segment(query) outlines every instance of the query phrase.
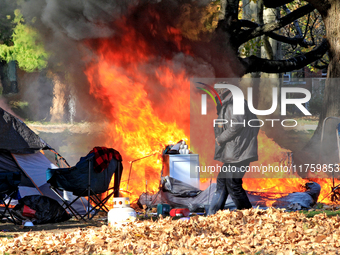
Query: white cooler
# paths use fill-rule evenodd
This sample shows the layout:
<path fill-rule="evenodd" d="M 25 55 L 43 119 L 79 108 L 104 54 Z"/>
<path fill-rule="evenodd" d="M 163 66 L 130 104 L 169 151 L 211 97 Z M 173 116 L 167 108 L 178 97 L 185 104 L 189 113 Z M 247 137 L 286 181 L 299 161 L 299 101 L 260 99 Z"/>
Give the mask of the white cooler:
<path fill-rule="evenodd" d="M 196 166 L 199 166 L 199 154 L 163 154 L 163 176 L 169 176 L 176 179 L 191 185 L 199 189 L 200 189 L 200 176 L 199 172 L 196 172 Z"/>

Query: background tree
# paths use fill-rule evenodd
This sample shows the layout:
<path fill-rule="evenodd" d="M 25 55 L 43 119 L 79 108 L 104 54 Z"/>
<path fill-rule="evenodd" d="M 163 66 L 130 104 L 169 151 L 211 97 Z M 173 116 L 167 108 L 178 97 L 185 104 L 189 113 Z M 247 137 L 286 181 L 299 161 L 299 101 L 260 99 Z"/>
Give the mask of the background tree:
<path fill-rule="evenodd" d="M 0 21 L 0 76 L 4 94 L 14 93 L 18 93 L 17 76 L 17 70 L 16 72 L 17 65 L 21 69 L 27 72 L 31 72 L 43 69 L 47 66 L 48 55 L 44 48 L 44 46 L 40 39 L 39 33 L 32 27 L 26 24 L 19 9 L 15 9 L 14 13 L 12 9 L 18 7 L 15 0 L 4 5 L 4 7 L 0 12 L 1 16 Z"/>
<path fill-rule="evenodd" d="M 277 1 L 263 0 L 256 1 L 263 1 L 264 8 L 276 8 L 280 9 L 280 16 L 274 21 L 262 24 L 253 20 L 239 19 L 239 0 L 226 0 L 224 18 L 219 21 L 216 31 L 225 32 L 229 35 L 229 41 L 235 52 L 240 53 L 241 46 L 259 36 L 266 36 L 273 39 L 290 46 L 292 50 L 287 55 L 290 57 L 278 60 L 259 57 L 254 54 L 245 57 L 239 56 L 239 60 L 242 64 L 244 68 L 243 74 L 254 72 L 277 73 L 282 73 L 300 69 L 308 65 L 311 67 L 320 67 L 324 68 L 328 64 L 327 78 L 324 93 L 324 97 L 318 127 L 309 143 L 305 148 L 303 152 L 298 154 L 298 161 L 311 163 L 311 158 L 316 159 L 315 154 L 321 151 L 319 147 L 322 122 L 327 116 L 340 116 L 340 88 L 337 83 L 340 73 L 339 23 L 340 5 L 340 1 L 311 0 L 303 1 L 281 0 Z M 305 23 L 300 21 L 305 19 Z"/>
<path fill-rule="evenodd" d="M 253 55 L 245 57 L 239 57 L 239 59 L 245 68 L 244 70 L 244 74 L 252 72 L 279 73 L 287 72 L 299 69 L 321 58 L 326 52 L 328 48 L 327 40 L 322 40 L 321 44 L 311 47 L 317 43 L 307 43 L 303 33 L 298 33 L 293 37 L 284 36 L 279 30 L 291 24 L 297 20 L 314 11 L 316 9 L 310 4 L 303 4 L 287 14 L 271 22 L 261 24 L 252 20 L 244 19 L 240 19 L 238 15 L 239 11 L 239 5 L 240 1 L 236 0 L 226 0 L 226 5 L 224 19 L 219 21 L 216 31 L 223 31 L 229 33 L 229 41 L 235 52 L 239 53 L 241 46 L 253 39 L 264 35 L 277 41 L 291 45 L 298 45 L 310 49 L 308 52 L 302 53 L 289 59 L 279 60 L 272 60 L 267 58 L 263 58 Z M 268 4 L 263 0 L 264 7 L 269 8 L 278 8 L 283 6 L 278 2 L 278 5 Z M 262 0 L 257 0 L 260 4 Z"/>
<path fill-rule="evenodd" d="M 13 32 L 10 38 L 6 37 L 3 44 L 0 45 L 0 58 L 8 62 L 13 61 L 17 61 L 19 67 L 25 71 L 30 72 L 45 68 L 47 65 L 47 61 L 48 55 L 44 48 L 44 46 L 40 39 L 39 33 L 34 29 L 25 23 L 20 10 L 16 9 L 14 12 L 14 17 L 12 22 L 13 26 Z M 8 16 L 8 19 L 11 19 L 11 16 Z"/>
<path fill-rule="evenodd" d="M 40 34 L 36 29 L 26 23 L 19 9 L 17 5 L 8 3 L 2 13 L 5 14 L 0 21 L 0 37 L 1 41 L 0 48 L 0 60 L 2 60 L 1 76 L 2 84 L 4 88 L 4 94 L 14 93 L 18 92 L 18 88 L 14 89 L 8 76 L 9 70 L 15 70 L 16 65 L 22 70 L 29 73 L 39 71 L 38 78 L 32 79 L 29 85 L 32 90 L 37 89 L 41 92 L 44 91 L 43 96 L 37 95 L 31 95 L 30 110 L 33 114 L 24 114 L 20 111 L 26 117 L 30 115 L 30 119 L 36 120 L 49 119 L 54 122 L 59 122 L 65 119 L 65 106 L 66 102 L 65 98 L 65 83 L 62 83 L 60 77 L 56 74 L 58 70 L 47 70 L 47 62 L 49 55 L 45 50 Z M 41 108 L 36 104 L 44 102 L 45 107 Z M 34 24 L 35 18 L 30 21 L 30 24 Z M 46 95 L 53 95 L 52 98 L 46 97 Z M 25 86 L 24 90 L 30 89 Z M 15 110 L 19 107 L 14 106 Z M 15 101 L 16 105 L 19 103 Z"/>

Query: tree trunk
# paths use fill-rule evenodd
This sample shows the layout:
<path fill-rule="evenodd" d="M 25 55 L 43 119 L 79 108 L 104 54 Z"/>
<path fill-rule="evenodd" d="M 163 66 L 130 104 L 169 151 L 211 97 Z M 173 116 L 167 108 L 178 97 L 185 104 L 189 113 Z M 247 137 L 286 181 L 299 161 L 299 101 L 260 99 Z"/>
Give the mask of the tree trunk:
<path fill-rule="evenodd" d="M 243 0 L 243 19 L 248 20 L 255 20 L 258 24 L 263 24 L 263 5 L 262 0 L 260 0 L 256 2 L 254 2 L 250 0 Z M 261 72 L 253 72 L 245 75 L 244 78 L 252 78 L 253 80 L 252 86 L 253 88 L 253 101 L 253 105 L 257 110 L 258 108 L 259 102 L 260 86 L 260 82 Z M 261 46 L 258 46 L 257 47 L 257 51 L 255 55 L 258 57 L 261 57 L 262 49 L 261 51 Z M 261 37 L 257 37 L 258 38 L 255 38 L 257 46 L 258 45 L 259 45 L 261 40 Z"/>
<path fill-rule="evenodd" d="M 51 122 L 61 122 L 64 120 L 65 112 L 65 106 L 66 102 L 65 97 L 65 85 L 57 74 L 54 74 L 53 81 L 54 84 L 53 95 L 52 107 L 50 109 L 51 118 Z"/>
<path fill-rule="evenodd" d="M 337 125 L 340 121 L 340 88 L 339 84 L 340 80 L 340 51 L 339 47 L 340 43 L 340 23 L 339 19 L 340 13 L 340 1 L 333 0 L 328 7 L 327 11 L 321 13 L 324 15 L 322 15 L 326 30 L 326 35 L 329 45 L 329 63 L 326 83 L 324 92 L 323 105 L 319 120 L 318 126 L 313 136 L 302 152 L 299 152 L 296 156 L 298 163 L 312 163 L 314 162 L 331 163 L 335 164 L 340 162 L 336 140 L 336 129 Z M 326 117 L 339 117 L 339 120 L 328 119 L 325 126 L 322 145 L 321 142 L 322 127 Z"/>
<path fill-rule="evenodd" d="M 9 61 L 11 62 L 7 63 L 4 61 L 0 61 L 0 79 L 2 86 L 2 94 L 4 95 L 18 93 L 17 77 L 16 70 L 16 65 L 15 61 Z"/>

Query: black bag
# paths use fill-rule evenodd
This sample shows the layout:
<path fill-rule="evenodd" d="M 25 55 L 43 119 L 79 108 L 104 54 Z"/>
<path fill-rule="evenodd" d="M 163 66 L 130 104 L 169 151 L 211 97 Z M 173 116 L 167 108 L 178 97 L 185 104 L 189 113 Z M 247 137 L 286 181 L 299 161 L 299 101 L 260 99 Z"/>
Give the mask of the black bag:
<path fill-rule="evenodd" d="M 25 205 L 32 209 L 36 211 L 34 218 L 31 218 L 32 223 L 36 225 L 37 224 L 56 223 L 65 221 L 71 218 L 71 217 L 63 207 L 55 200 L 51 198 L 45 196 L 37 195 L 30 196 L 26 196 L 18 201 L 18 204 L 14 207 L 12 211 L 14 216 L 20 220 L 27 220 L 27 217 L 22 216 Z"/>

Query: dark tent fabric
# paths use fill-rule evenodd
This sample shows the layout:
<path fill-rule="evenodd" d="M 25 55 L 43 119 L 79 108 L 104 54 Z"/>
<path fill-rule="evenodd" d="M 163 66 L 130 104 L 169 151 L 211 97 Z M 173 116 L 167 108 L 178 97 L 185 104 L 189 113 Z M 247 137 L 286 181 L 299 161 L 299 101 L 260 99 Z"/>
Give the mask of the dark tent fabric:
<path fill-rule="evenodd" d="M 21 181 L 19 186 L 22 186 L 35 187 L 31 180 L 28 177 L 21 169 L 16 162 L 11 153 L 4 151 L 0 151 L 0 173 L 11 172 L 21 172 Z"/>
<path fill-rule="evenodd" d="M 37 224 L 56 223 L 65 221 L 71 218 L 71 217 L 67 212 L 57 201 L 46 196 L 36 195 L 27 196 L 19 200 L 19 202 L 13 209 L 13 213 L 17 218 L 22 220 L 26 220 L 27 218 L 22 216 L 25 205 L 26 206 L 35 211 L 34 217 L 31 220 L 33 224 Z"/>
<path fill-rule="evenodd" d="M 0 172 L 15 172 L 20 171 L 20 169 L 16 163 L 13 159 L 11 153 L 3 151 L 4 152 L 0 151 Z"/>
<path fill-rule="evenodd" d="M 0 108 L 0 150 L 6 150 L 12 153 L 25 154 L 29 153 L 33 153 L 42 149 L 49 148 L 51 147 L 31 130 L 19 119 L 7 112 Z"/>
<path fill-rule="evenodd" d="M 178 197 L 194 197 L 198 195 L 198 194 L 202 191 L 188 184 L 178 180 L 169 176 L 164 176 L 166 177 L 162 177 L 161 184 L 162 182 L 163 191 L 167 191 L 171 193 L 173 196 Z"/>
<path fill-rule="evenodd" d="M 149 207 L 155 207 L 159 204 L 168 204 L 174 208 L 179 207 L 183 207 L 187 208 L 191 211 L 197 211 L 204 210 L 204 206 L 209 204 L 215 190 L 216 185 L 215 183 L 203 191 L 201 191 L 197 194 L 199 195 L 187 197 L 179 196 L 163 189 L 162 189 L 153 195 L 144 193 L 140 196 L 138 202 L 137 202 L 139 206 L 146 205 Z M 177 180 L 179 184 L 181 182 Z"/>
<path fill-rule="evenodd" d="M 188 208 L 192 212 L 196 212 L 203 211 L 207 205 L 209 205 L 211 201 L 216 188 L 216 183 L 212 183 L 208 188 L 200 192 L 197 196 L 193 197 L 181 197 L 175 196 L 169 192 L 161 190 L 154 195 L 143 193 L 139 198 L 137 204 L 140 206 L 146 205 L 149 207 L 155 207 L 159 204 L 169 204 L 173 208 Z M 268 208 L 266 206 L 266 199 L 259 195 L 254 194 L 251 192 L 247 192 L 248 197 L 253 206 L 258 206 L 262 209 Z M 236 206 L 229 195 L 224 207 L 226 209 L 236 209 Z"/>

